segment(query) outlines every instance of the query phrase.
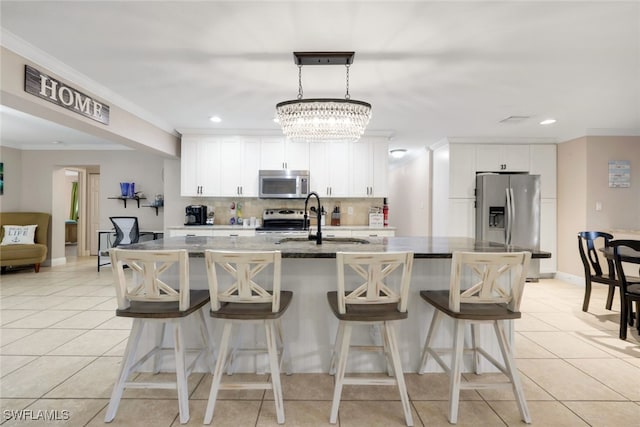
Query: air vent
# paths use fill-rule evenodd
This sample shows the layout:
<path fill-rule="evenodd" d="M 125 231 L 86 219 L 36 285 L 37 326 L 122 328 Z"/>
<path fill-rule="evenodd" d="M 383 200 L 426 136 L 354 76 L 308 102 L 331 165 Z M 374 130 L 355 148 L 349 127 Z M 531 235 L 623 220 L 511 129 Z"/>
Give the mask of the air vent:
<path fill-rule="evenodd" d="M 519 123 L 524 121 L 530 118 L 530 116 L 523 116 L 513 115 L 499 121 L 501 123 Z"/>

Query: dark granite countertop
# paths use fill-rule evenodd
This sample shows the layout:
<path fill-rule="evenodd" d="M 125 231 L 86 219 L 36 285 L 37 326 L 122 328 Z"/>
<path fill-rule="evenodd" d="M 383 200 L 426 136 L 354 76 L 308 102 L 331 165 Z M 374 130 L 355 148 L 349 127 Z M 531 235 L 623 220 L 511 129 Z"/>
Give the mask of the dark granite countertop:
<path fill-rule="evenodd" d="M 238 237 L 219 237 L 181 236 L 143 242 L 127 246 L 127 248 L 152 250 L 175 249 L 187 249 L 191 256 L 203 256 L 206 249 L 223 250 L 280 250 L 283 258 L 335 258 L 336 252 L 344 251 L 361 252 L 377 252 L 410 251 L 414 252 L 414 258 L 451 258 L 453 251 L 490 252 L 514 252 L 530 249 L 483 241 L 478 241 L 468 238 L 430 237 L 369 237 L 365 239 L 357 239 L 329 238 L 325 239 L 322 245 L 316 245 L 315 241 L 268 236 Z M 550 258 L 552 254 L 548 252 L 532 250 L 532 258 Z M 369 243 L 349 242 L 349 240 L 364 241 Z"/>

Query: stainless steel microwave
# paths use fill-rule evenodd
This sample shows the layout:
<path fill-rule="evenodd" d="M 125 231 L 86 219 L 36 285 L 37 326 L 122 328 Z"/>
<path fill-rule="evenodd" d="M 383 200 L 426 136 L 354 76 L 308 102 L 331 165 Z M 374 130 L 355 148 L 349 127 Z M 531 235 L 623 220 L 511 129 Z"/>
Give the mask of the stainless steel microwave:
<path fill-rule="evenodd" d="M 309 170 L 259 170 L 259 197 L 264 198 L 287 199 L 306 198 L 309 192 Z"/>

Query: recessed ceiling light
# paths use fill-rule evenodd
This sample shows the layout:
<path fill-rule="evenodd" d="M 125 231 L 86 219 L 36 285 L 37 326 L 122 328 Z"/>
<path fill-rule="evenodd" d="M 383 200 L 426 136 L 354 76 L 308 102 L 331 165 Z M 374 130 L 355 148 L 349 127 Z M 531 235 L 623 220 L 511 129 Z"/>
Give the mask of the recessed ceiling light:
<path fill-rule="evenodd" d="M 212 116 L 208 119 L 211 121 L 215 123 L 219 123 L 223 120 L 218 116 Z"/>
<path fill-rule="evenodd" d="M 62 144 L 62 141 L 55 140 L 50 143 L 54 144 Z"/>
<path fill-rule="evenodd" d="M 543 125 L 549 125 L 555 123 L 556 123 L 556 119 L 550 118 L 548 119 L 543 120 L 538 124 Z"/>
<path fill-rule="evenodd" d="M 393 149 L 389 151 L 390 155 L 394 158 L 402 158 L 407 152 L 407 150 L 405 149 Z"/>

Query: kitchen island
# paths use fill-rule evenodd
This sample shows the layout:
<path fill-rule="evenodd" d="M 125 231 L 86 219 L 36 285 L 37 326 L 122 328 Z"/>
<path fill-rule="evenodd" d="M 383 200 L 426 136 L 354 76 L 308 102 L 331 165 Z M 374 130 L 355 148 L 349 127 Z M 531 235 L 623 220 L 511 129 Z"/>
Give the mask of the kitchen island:
<path fill-rule="evenodd" d="M 397 330 L 402 363 L 406 372 L 416 372 L 419 363 L 422 347 L 433 312 L 432 306 L 422 302 L 418 291 L 428 289 L 448 289 L 451 258 L 453 251 L 490 252 L 518 251 L 527 249 L 490 242 L 482 242 L 467 238 L 423 237 L 400 237 L 356 239 L 326 239 L 321 246 L 309 240 L 266 236 L 244 237 L 192 237 L 188 236 L 163 239 L 130 245 L 129 248 L 158 250 L 167 249 L 188 249 L 190 256 L 190 277 L 192 289 L 207 289 L 204 253 L 205 249 L 224 250 L 279 250 L 282 254 L 282 289 L 295 292 L 291 306 L 283 318 L 283 329 L 291 351 L 293 372 L 328 372 L 332 346 L 338 322 L 331 313 L 326 300 L 326 293 L 336 289 L 336 275 L 335 254 L 340 251 L 379 252 L 410 251 L 414 252 L 414 261 L 408 308 L 409 318 L 399 323 Z M 376 358 L 370 354 L 363 358 L 353 352 L 348 368 L 352 372 L 383 372 L 386 368 L 383 356 Z M 263 372 L 266 366 L 266 358 L 243 358 L 248 360 L 239 360 L 238 370 L 248 372 Z M 358 338 L 364 344 L 380 341 L 379 331 L 373 327 L 356 330 Z M 450 344 L 450 325 L 444 322 L 442 332 L 436 342 L 437 346 L 444 347 Z M 493 334 L 486 333 L 481 341 L 496 358 L 501 359 L 497 345 L 489 337 Z M 248 339 L 247 346 L 254 346 L 262 341 L 262 333 L 244 334 Z M 209 319 L 216 341 L 221 333 L 214 319 Z M 532 258 L 549 258 L 551 254 L 540 251 L 532 251 Z M 427 371 L 439 371 L 439 367 L 430 359 Z M 470 360 L 465 360 L 465 366 L 470 366 Z M 489 369 L 490 364 L 484 364 L 482 368 Z"/>

